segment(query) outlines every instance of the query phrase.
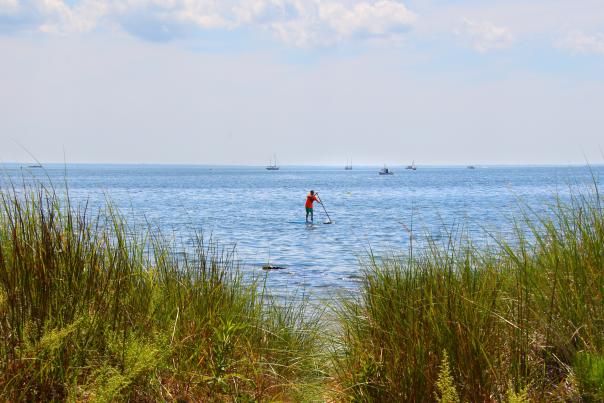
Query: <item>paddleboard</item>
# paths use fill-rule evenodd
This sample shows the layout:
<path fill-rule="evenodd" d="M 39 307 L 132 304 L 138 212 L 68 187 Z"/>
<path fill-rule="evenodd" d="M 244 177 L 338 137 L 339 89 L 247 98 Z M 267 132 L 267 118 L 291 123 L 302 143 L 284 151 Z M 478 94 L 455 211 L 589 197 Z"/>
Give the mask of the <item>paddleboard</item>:
<path fill-rule="evenodd" d="M 320 221 L 316 222 L 296 221 L 289 221 L 286 223 L 293 224 L 303 224 L 305 225 L 307 229 L 314 229 L 323 224 L 329 224 L 328 222 L 324 222 Z M 333 222 L 335 221 L 331 221 L 331 224 L 335 223 Z"/>
<path fill-rule="evenodd" d="M 305 220 L 301 220 L 299 221 L 289 221 L 286 223 L 293 224 L 304 224 L 313 225 L 314 223 L 303 221 Z"/>

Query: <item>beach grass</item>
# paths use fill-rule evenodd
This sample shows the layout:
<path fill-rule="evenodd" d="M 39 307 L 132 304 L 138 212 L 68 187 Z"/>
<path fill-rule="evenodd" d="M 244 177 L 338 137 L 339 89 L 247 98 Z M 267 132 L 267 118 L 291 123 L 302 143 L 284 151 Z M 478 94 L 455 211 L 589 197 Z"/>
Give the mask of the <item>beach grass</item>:
<path fill-rule="evenodd" d="M 427 245 L 398 257 L 369 255 L 361 265 L 363 280 L 357 293 L 327 300 L 334 310 L 326 315 L 304 301 L 275 300 L 265 289 L 262 277 L 243 276 L 231 250 L 222 249 L 200 235 L 186 249 L 152 227 L 132 228 L 107 200 L 104 207 L 93 209 L 85 203 L 74 205 L 69 198 L 41 185 L 0 190 L 0 401 L 355 401 L 364 402 L 425 401 L 453 402 L 464 401 L 602 401 L 604 397 L 604 210 L 598 188 L 556 202 L 537 214 L 526 207 L 523 218 L 517 221 L 515 235 L 505 239 L 494 236 L 489 246 L 475 245 L 463 231 L 453 232 L 444 242 L 428 238 Z"/>
<path fill-rule="evenodd" d="M 141 401 L 175 400 L 196 401 L 296 401 L 321 393 L 323 371 L 316 358 L 321 346 L 318 317 L 302 304 L 278 303 L 268 295 L 259 278 L 244 280 L 231 254 L 197 236 L 195 246 L 187 254 L 179 253 L 178 247 L 155 230 L 139 231 L 129 226 L 111 205 L 96 211 L 83 204 L 73 206 L 68 198 L 41 186 L 4 189 L 0 194 L 0 400 L 7 401 L 113 401 L 118 400 Z"/>
<path fill-rule="evenodd" d="M 539 215 L 526 208 L 523 219 L 517 222 L 515 236 L 507 240 L 495 239 L 491 247 L 476 247 L 466 236 L 452 236 L 444 242 L 430 241 L 428 247 L 401 257 L 378 258 L 372 256 L 363 264 L 364 276 L 360 296 L 342 299 L 336 308 L 341 329 L 337 337 L 333 369 L 341 400 L 363 401 L 601 401 L 604 397 L 604 212 L 597 188 L 584 194 L 577 192 L 566 203 L 559 200 Z"/>

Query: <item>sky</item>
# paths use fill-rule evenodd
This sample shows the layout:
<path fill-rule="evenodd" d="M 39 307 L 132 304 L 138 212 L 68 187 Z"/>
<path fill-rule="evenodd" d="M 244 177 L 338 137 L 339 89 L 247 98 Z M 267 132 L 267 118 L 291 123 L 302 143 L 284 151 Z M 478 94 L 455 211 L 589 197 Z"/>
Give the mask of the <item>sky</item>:
<path fill-rule="evenodd" d="M 227 0 L 0 0 L 0 161 L 94 163 L 222 164 L 265 165 L 275 155 L 281 165 L 352 164 L 488 164 L 550 164 L 603 163 L 604 155 L 604 0 Z"/>

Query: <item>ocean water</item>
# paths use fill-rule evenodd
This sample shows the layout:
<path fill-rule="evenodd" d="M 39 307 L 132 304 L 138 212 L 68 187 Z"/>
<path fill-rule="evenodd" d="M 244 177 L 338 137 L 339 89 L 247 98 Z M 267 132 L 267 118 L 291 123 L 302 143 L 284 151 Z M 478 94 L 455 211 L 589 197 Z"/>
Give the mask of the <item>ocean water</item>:
<path fill-rule="evenodd" d="M 477 243 L 487 243 L 494 237 L 508 235 L 512 229 L 512 218 L 519 217 L 521 206 L 528 206 L 539 212 L 557 195 L 565 199 L 572 188 L 584 189 L 604 177 L 604 167 L 538 166 L 486 166 L 471 170 L 464 167 L 419 167 L 416 172 L 392 166 L 395 175 L 378 176 L 379 167 L 357 167 L 347 172 L 341 167 L 283 167 L 278 171 L 268 171 L 261 167 L 118 165 L 46 165 L 44 169 L 32 169 L 15 165 L 5 165 L 0 185 L 6 186 L 8 178 L 52 182 L 61 190 L 66 182 L 72 199 L 99 206 L 109 198 L 128 220 L 138 225 L 148 222 L 158 227 L 185 249 L 196 232 L 201 231 L 226 248 L 235 248 L 237 258 L 245 272 L 260 273 L 262 264 L 280 265 L 286 269 L 266 272 L 268 287 L 277 295 L 305 292 L 319 296 L 357 288 L 360 275 L 359 260 L 366 258 L 370 249 L 375 255 L 402 254 L 409 250 L 412 235 L 416 248 L 421 248 L 426 235 L 445 240 L 448 233 L 463 228 Z M 309 189 L 317 190 L 334 224 L 324 225 L 325 215 L 320 205 L 315 205 L 315 225 L 306 226 L 304 204 Z"/>

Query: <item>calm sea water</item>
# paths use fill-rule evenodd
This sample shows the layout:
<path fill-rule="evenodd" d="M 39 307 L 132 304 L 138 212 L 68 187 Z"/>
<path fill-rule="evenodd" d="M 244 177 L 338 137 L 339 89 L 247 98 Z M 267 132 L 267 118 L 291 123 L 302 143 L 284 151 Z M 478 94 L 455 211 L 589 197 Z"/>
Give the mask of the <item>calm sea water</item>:
<path fill-rule="evenodd" d="M 44 170 L 9 165 L 4 167 L 4 176 L 36 178 L 46 182 L 46 175 L 59 187 L 67 180 L 71 197 L 78 200 L 88 200 L 91 205 L 102 205 L 108 196 L 130 221 L 140 224 L 149 221 L 185 245 L 195 232 L 201 230 L 226 247 L 236 246 L 236 255 L 246 271 L 258 271 L 267 262 L 287 269 L 268 272 L 268 286 L 277 294 L 304 291 L 319 295 L 357 288 L 360 270 L 358 260 L 367 256 L 368 249 L 378 254 L 406 252 L 409 247 L 411 226 L 416 235 L 415 244 L 422 245 L 423 234 L 445 238 L 447 231 L 462 224 L 476 242 L 486 242 L 491 234 L 507 234 L 511 229 L 511 218 L 519 215 L 520 204 L 524 203 L 541 211 L 555 194 L 567 197 L 571 186 L 583 187 L 604 176 L 604 167 L 478 167 L 472 170 L 461 167 L 419 167 L 416 172 L 393 166 L 393 176 L 378 176 L 379 167 L 358 167 L 348 172 L 340 167 L 283 167 L 278 171 L 268 171 L 261 167 L 70 165 L 47 165 Z M 318 191 L 334 224 L 324 225 L 325 216 L 319 205 L 315 209 L 315 225 L 307 226 L 304 221 L 304 202 L 309 189 Z"/>

